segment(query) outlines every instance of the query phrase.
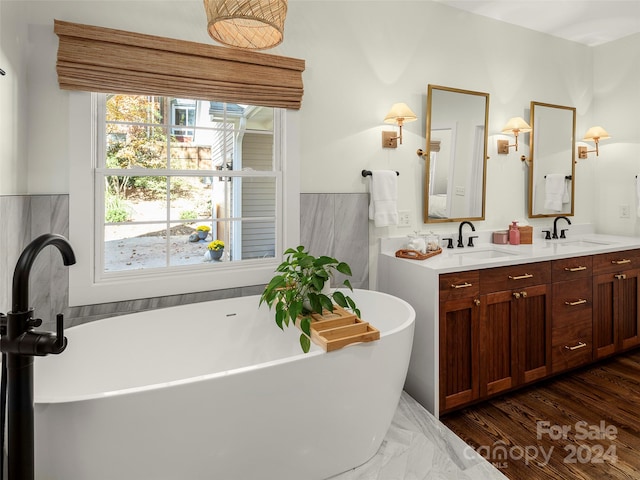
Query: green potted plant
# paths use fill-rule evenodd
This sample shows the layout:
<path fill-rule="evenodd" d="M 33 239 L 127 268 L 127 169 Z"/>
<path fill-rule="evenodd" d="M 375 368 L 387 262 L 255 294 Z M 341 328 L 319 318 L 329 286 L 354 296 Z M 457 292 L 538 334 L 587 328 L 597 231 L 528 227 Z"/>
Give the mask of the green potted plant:
<path fill-rule="evenodd" d="M 310 350 L 311 322 L 311 313 L 322 313 L 323 309 L 333 311 L 334 303 L 345 309 L 349 309 L 359 317 L 360 312 L 352 298 L 337 290 L 330 293 L 325 285 L 336 271 L 349 276 L 352 275 L 349 265 L 327 256 L 314 257 L 308 253 L 303 246 L 299 246 L 295 249 L 289 248 L 284 253 L 285 259 L 276 269 L 277 274 L 271 280 L 264 290 L 260 298 L 260 306 L 264 301 L 270 308 L 275 308 L 275 323 L 282 329 L 299 319 L 299 325 L 302 332 L 300 336 L 300 345 L 305 354 Z M 345 279 L 342 285 L 353 291 L 349 280 Z"/>

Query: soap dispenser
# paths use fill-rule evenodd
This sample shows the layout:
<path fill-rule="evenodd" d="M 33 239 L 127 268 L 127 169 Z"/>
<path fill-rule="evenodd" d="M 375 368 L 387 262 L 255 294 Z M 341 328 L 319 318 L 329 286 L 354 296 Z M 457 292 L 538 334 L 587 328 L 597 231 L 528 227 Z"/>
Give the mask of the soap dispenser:
<path fill-rule="evenodd" d="M 510 227 L 509 232 L 509 243 L 512 245 L 519 245 L 520 243 L 520 232 L 516 221 L 513 221 Z"/>

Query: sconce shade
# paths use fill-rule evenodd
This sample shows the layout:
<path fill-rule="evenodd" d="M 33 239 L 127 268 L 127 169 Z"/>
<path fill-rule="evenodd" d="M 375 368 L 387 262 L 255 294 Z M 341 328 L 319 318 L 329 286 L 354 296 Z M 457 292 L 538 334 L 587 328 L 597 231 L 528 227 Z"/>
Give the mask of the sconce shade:
<path fill-rule="evenodd" d="M 512 134 L 515 133 L 526 133 L 531 132 L 532 129 L 528 123 L 521 117 L 512 117 L 503 128 L 502 133 Z"/>
<path fill-rule="evenodd" d="M 209 35 L 218 42 L 233 47 L 257 50 L 261 50 L 271 48 L 281 43 L 283 39 L 285 18 L 287 11 L 287 0 L 204 0 L 204 5 L 207 16 Z"/>
<path fill-rule="evenodd" d="M 414 121 L 418 119 L 414 112 L 410 109 L 406 103 L 395 103 L 387 114 L 384 119 L 384 123 L 401 125 L 404 123 Z"/>
<path fill-rule="evenodd" d="M 599 141 L 605 139 L 611 138 L 609 134 L 602 127 L 598 126 L 590 127 L 584 136 L 583 140 L 588 141 L 593 141 L 595 144 L 595 150 L 588 150 L 587 147 L 581 146 L 578 147 L 578 158 L 583 159 L 588 158 L 588 153 L 595 152 L 597 157 L 599 154 Z"/>
<path fill-rule="evenodd" d="M 593 141 L 607 139 L 611 138 L 609 134 L 602 127 L 598 126 L 593 127 L 589 128 L 585 135 L 583 140 L 588 141 Z"/>
<path fill-rule="evenodd" d="M 384 123 L 391 124 L 397 124 L 399 127 L 399 135 L 395 136 L 393 132 L 382 132 L 383 137 L 382 144 L 384 148 L 396 148 L 398 139 L 400 144 L 402 144 L 402 128 L 404 123 L 417 120 L 417 116 L 413 112 L 406 103 L 395 103 L 387 114 L 384 119 Z"/>

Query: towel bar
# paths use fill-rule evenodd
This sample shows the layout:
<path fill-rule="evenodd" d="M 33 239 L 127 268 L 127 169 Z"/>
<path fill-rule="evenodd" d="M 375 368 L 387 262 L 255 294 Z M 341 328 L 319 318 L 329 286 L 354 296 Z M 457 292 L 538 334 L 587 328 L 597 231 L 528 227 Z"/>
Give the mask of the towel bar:
<path fill-rule="evenodd" d="M 372 176 L 372 171 L 366 170 L 362 170 L 361 174 L 362 176 L 363 177 Z M 399 177 L 399 173 L 397 170 L 396 173 Z"/>

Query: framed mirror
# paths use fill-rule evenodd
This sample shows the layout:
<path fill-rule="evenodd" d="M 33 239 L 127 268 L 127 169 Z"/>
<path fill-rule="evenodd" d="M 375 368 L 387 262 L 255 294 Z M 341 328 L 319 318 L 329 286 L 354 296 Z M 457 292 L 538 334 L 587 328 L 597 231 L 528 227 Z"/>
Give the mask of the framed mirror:
<path fill-rule="evenodd" d="M 485 93 L 428 84 L 427 103 L 425 170 L 424 210 L 423 215 L 425 223 L 448 222 L 467 220 L 483 220 L 485 213 L 485 199 L 487 144 L 487 130 L 489 106 L 489 94 Z"/>
<path fill-rule="evenodd" d="M 532 101 L 530 115 L 532 130 L 530 134 L 529 187 L 529 218 L 544 217 L 574 214 L 575 170 L 575 136 L 576 108 Z"/>

